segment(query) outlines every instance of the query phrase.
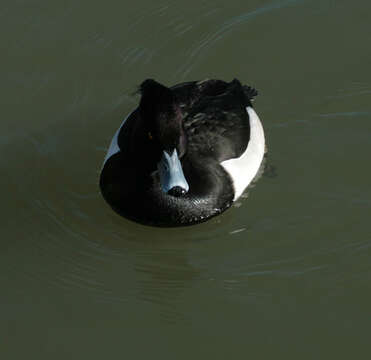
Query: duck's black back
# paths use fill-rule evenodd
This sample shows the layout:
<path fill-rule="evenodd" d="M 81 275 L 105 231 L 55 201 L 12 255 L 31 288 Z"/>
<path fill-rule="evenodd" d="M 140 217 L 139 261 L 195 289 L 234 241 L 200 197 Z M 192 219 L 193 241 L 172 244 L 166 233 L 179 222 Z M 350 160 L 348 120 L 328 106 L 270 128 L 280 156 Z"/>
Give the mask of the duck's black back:
<path fill-rule="evenodd" d="M 250 135 L 250 128 L 248 115 L 246 111 L 246 106 L 251 106 L 250 100 L 257 92 L 249 87 L 243 87 L 237 79 L 229 83 L 219 80 L 207 80 L 201 82 L 187 83 L 174 88 L 175 93 L 184 114 L 184 125 L 188 140 L 188 152 L 197 154 L 200 157 L 214 158 L 219 163 L 226 160 L 239 157 L 246 150 Z"/>

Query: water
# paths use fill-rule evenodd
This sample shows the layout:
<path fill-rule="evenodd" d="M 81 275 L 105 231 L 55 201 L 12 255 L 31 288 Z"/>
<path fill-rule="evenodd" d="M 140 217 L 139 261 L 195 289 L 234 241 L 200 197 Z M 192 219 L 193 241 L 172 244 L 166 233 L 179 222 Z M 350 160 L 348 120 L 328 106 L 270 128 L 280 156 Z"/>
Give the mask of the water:
<path fill-rule="evenodd" d="M 369 44 L 371 5 L 365 1 L 287 1 L 281 0 L 261 1 L 141 1 L 18 1 L 4 1 L 0 11 L 2 59 L 0 149 L 2 202 L 1 211 L 0 273 L 1 295 L 0 355 L 5 359 L 114 359 L 118 358 L 209 359 L 243 358 L 260 359 L 365 359 L 370 357 L 371 245 L 370 215 L 371 199 L 369 158 L 371 126 L 371 48 Z M 101 198 L 97 185 L 100 168 L 109 142 L 124 116 L 136 106 L 139 98 L 133 94 L 139 82 L 150 76 L 168 85 L 183 81 L 215 77 L 228 80 L 236 77 L 261 91 L 254 105 L 264 124 L 269 150 L 266 173 L 237 206 L 206 223 L 187 228 L 159 229 L 137 225 L 116 215 Z"/>

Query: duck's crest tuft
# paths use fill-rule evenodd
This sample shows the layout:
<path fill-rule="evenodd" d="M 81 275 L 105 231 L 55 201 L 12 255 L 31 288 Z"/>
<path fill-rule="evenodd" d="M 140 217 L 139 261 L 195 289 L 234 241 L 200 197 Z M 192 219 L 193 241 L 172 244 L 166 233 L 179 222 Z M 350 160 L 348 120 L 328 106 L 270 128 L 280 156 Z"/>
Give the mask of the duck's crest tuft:
<path fill-rule="evenodd" d="M 167 98 L 172 99 L 173 97 L 173 93 L 170 88 L 167 87 L 163 85 L 152 79 L 147 79 L 140 84 L 139 91 L 142 96 L 150 96 L 156 99 L 160 99 L 164 100 Z"/>

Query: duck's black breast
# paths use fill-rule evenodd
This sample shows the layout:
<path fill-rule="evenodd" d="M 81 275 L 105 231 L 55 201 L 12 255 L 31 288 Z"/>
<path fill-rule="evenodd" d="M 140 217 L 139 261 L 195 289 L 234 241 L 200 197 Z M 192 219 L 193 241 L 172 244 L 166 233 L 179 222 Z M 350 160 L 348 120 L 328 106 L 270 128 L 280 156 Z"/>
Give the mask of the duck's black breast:
<path fill-rule="evenodd" d="M 223 168 L 212 159 L 208 161 L 193 158 L 188 154 L 182 159 L 183 171 L 189 185 L 188 193 L 180 197 L 175 197 L 164 193 L 161 188 L 157 171 L 149 175 L 129 159 L 127 159 L 124 152 L 118 152 L 105 162 L 101 176 L 100 185 L 103 196 L 115 211 L 125 217 L 144 224 L 159 226 L 184 226 L 201 222 L 224 211 L 232 204 L 234 192 L 231 181 Z"/>

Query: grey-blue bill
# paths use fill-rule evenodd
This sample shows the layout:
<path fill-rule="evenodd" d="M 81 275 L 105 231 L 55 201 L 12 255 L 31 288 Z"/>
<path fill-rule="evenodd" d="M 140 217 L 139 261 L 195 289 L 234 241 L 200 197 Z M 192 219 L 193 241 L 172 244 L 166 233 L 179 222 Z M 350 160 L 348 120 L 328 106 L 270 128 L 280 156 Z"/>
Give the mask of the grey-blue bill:
<path fill-rule="evenodd" d="M 174 149 L 171 155 L 166 151 L 163 151 L 163 155 L 157 165 L 159 173 L 161 186 L 163 192 L 168 193 L 171 189 L 175 188 L 179 188 L 183 191 L 179 191 L 183 194 L 189 191 L 189 185 L 185 178 L 180 160 L 179 159 L 176 148 Z"/>

